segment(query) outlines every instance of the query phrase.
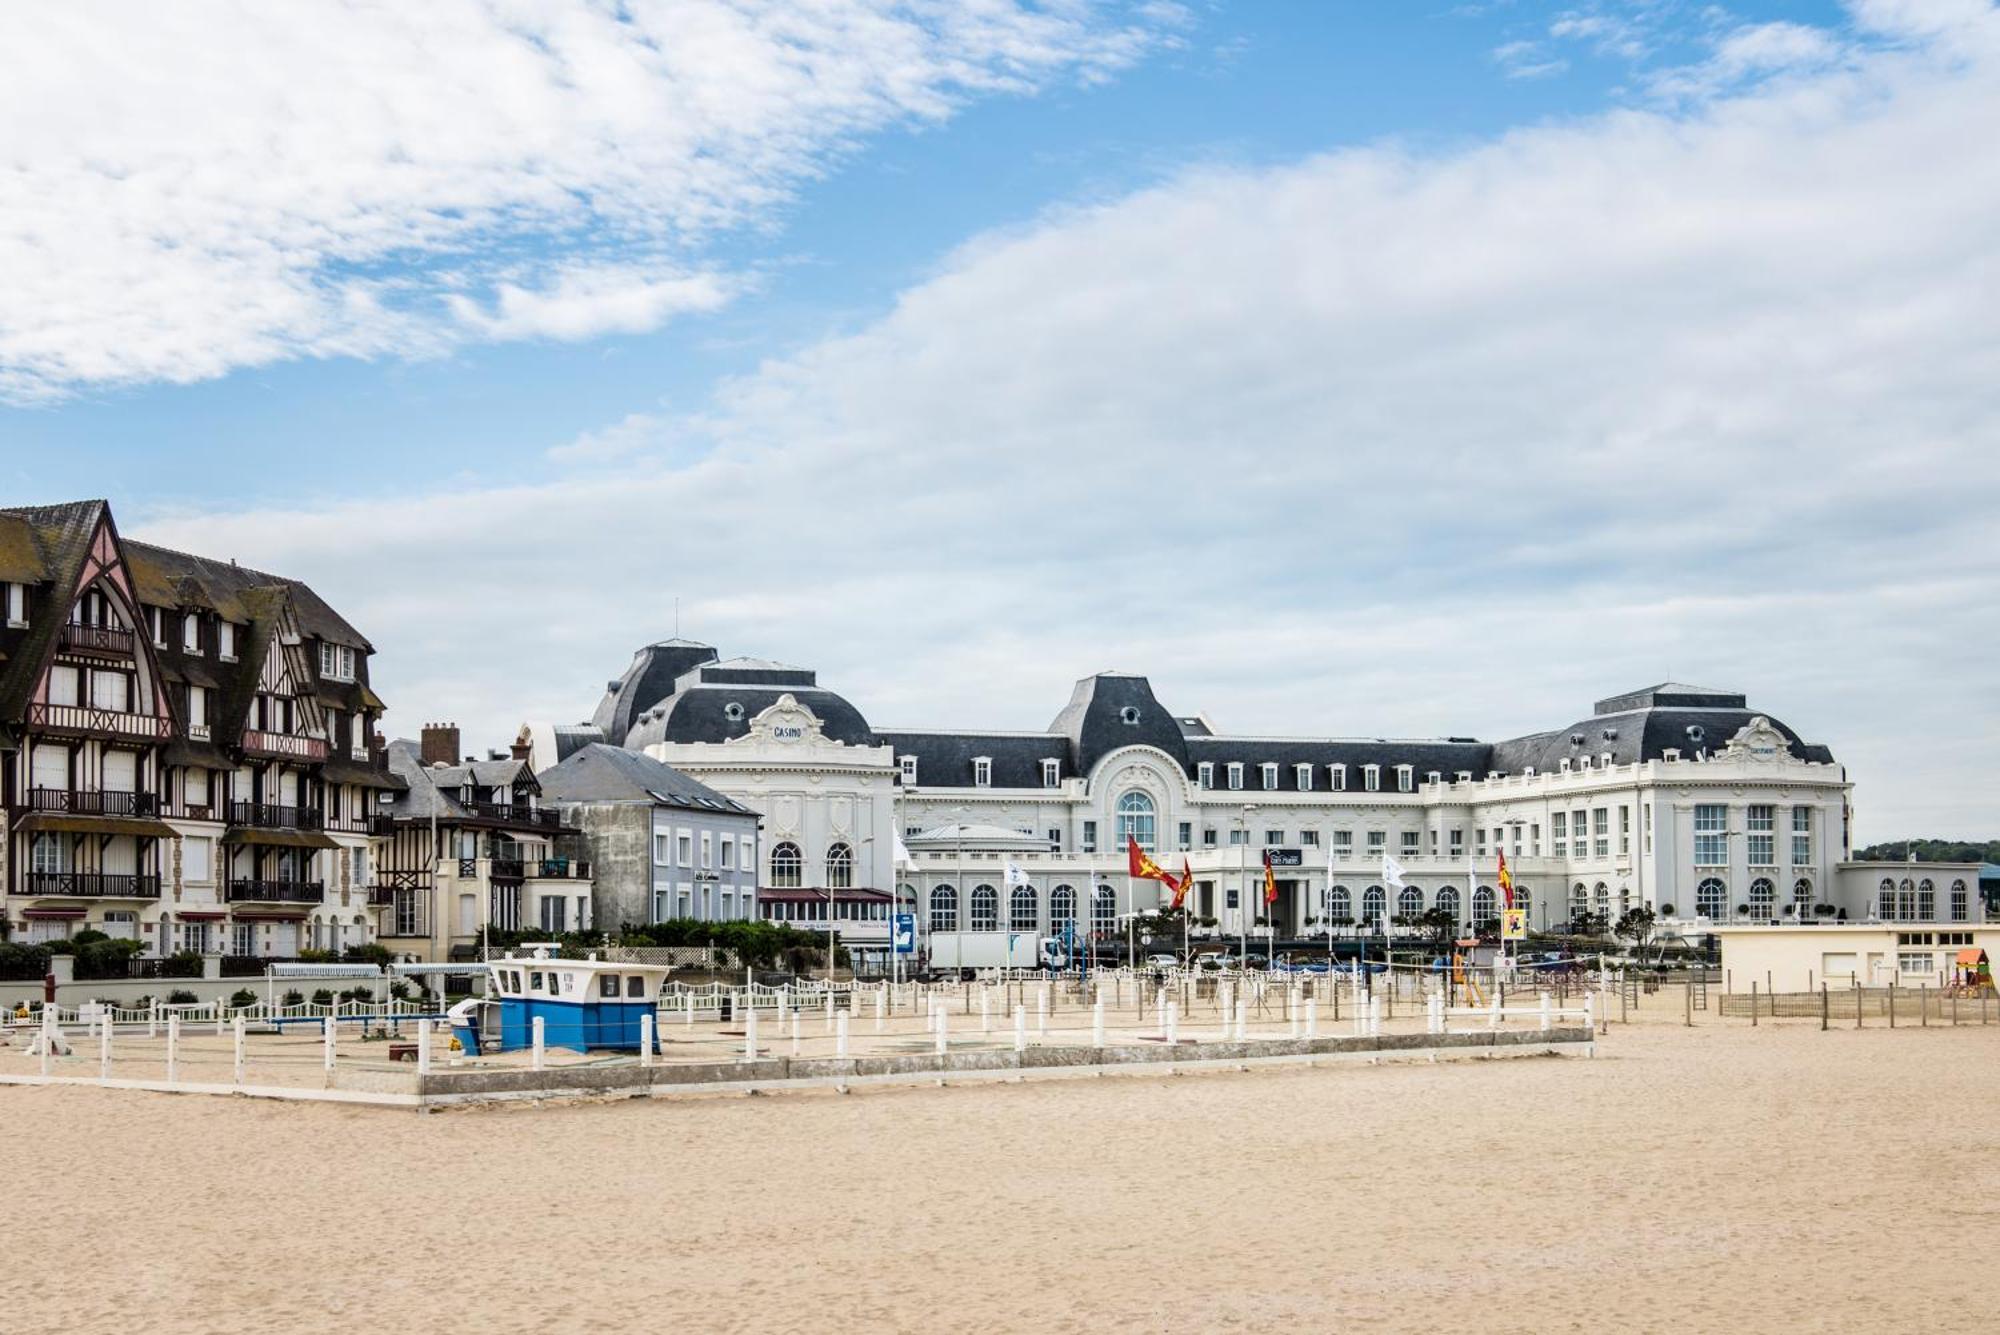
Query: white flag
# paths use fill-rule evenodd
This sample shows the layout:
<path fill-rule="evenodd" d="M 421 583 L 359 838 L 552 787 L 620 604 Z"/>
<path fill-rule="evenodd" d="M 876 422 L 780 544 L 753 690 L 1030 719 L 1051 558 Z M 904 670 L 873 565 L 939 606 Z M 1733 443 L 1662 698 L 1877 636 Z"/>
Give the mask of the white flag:
<path fill-rule="evenodd" d="M 893 861 L 896 870 L 913 869 L 916 865 L 913 857 L 901 836 L 895 836 L 894 841 Z"/>
<path fill-rule="evenodd" d="M 1010 860 L 1005 863 L 1004 877 L 1006 886 L 1011 887 L 1020 887 L 1032 885 L 1029 876 L 1019 864 Z"/>
<path fill-rule="evenodd" d="M 1392 888 L 1405 888 L 1404 868 L 1384 850 L 1382 868 L 1382 876 L 1386 885 Z"/>

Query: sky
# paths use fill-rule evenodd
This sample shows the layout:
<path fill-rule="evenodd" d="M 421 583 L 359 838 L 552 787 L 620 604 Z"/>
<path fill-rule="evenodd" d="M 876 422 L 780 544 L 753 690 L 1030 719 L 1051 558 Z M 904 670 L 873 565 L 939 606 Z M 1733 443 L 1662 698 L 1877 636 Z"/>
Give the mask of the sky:
<path fill-rule="evenodd" d="M 1835 752 L 1856 782 L 1857 839 L 2000 834 L 1990 636 L 2000 610 L 2000 153 L 2000 12 L 1990 0 L 1158 0 L 442 1 L 427 5 L 189 3 L 8 6 L 0 19 L 0 495 L 15 504 L 108 495 L 126 533 L 308 581 L 368 635 L 392 734 L 454 719 L 472 746 L 503 746 L 523 719 L 582 720 L 637 646 L 674 633 L 815 669 L 878 726 L 1041 729 L 1089 671 L 1143 671 L 1167 706 L 1251 735 L 1503 737 L 1568 725 L 1599 698 L 1664 679 L 1731 689 Z"/>

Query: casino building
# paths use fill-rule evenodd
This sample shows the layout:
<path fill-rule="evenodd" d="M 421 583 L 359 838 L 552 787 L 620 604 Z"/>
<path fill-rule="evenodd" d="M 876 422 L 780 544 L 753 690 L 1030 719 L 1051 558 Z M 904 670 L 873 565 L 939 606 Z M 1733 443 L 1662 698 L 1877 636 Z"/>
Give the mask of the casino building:
<path fill-rule="evenodd" d="M 879 729 L 808 670 L 752 659 L 721 660 L 710 646 L 677 640 L 642 648 L 585 725 L 526 724 L 519 738 L 539 771 L 594 741 L 646 752 L 764 814 L 762 887 L 831 905 L 851 943 L 867 949 L 891 907 L 913 910 L 935 956 L 946 938 L 1057 935 L 1068 921 L 1099 937 L 1120 935 L 1126 915 L 1158 907 L 1161 888 L 1125 877 L 1128 836 L 1171 870 L 1192 867 L 1196 920 L 1226 940 L 1373 932 L 1432 909 L 1445 909 L 1467 930 L 1488 930 L 1497 918 L 1496 855 L 1504 850 L 1532 928 L 1550 929 L 1587 914 L 1612 920 L 1642 904 L 1684 931 L 1726 921 L 1860 919 L 1964 921 L 1980 913 L 1971 885 L 1848 862 L 1851 781 L 1832 753 L 1732 692 L 1668 683 L 1609 697 L 1566 726 L 1507 740 L 1238 736 L 1161 704 L 1145 677 L 1108 671 L 1083 678 L 1043 732 Z M 1277 902 L 1264 905 L 1263 859 L 1273 862 Z M 1403 886 L 1385 883 L 1384 854 L 1403 868 Z"/>

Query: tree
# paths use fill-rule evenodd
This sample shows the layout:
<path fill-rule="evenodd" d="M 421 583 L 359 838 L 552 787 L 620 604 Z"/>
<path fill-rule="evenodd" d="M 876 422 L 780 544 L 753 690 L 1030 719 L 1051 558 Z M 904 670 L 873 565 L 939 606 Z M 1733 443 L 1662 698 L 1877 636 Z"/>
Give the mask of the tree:
<path fill-rule="evenodd" d="M 1392 920 L 1397 927 L 1411 931 L 1430 944 L 1440 947 L 1450 944 L 1456 937 L 1458 926 L 1457 916 L 1452 910 L 1434 907 L 1414 915 L 1397 915 Z"/>
<path fill-rule="evenodd" d="M 1624 911 L 1613 930 L 1615 936 L 1631 941 L 1636 949 L 1643 949 L 1651 938 L 1657 925 L 1657 915 L 1652 910 L 1641 905 Z"/>

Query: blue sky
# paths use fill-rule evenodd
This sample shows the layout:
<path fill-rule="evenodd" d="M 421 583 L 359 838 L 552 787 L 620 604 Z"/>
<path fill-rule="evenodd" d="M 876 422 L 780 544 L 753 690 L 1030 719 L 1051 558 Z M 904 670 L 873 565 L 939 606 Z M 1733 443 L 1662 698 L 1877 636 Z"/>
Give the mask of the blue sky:
<path fill-rule="evenodd" d="M 2000 718 L 1954 630 L 2000 610 L 1996 552 L 1974 514 L 1995 494 L 1995 168 L 1962 130 L 2000 111 L 2000 23 L 1989 0 L 1485 3 L 828 3 L 814 20 L 726 0 L 540 6 L 529 21 L 473 0 L 388 12 L 313 0 L 277 19 L 237 0 L 205 0 L 103 31 L 53 10 L 0 17 L 17 76 L 0 84 L 0 114 L 23 127 L 0 198 L 0 476 L 19 501 L 109 493 L 127 530 L 310 579 L 372 635 L 393 721 L 452 716 L 490 745 L 523 717 L 579 717 L 633 646 L 683 625 L 732 651 L 813 663 L 880 724 L 1041 727 L 1085 670 L 1148 670 L 1165 698 L 1246 731 L 1499 735 L 1565 724 L 1597 697 L 1666 677 L 1734 686 L 1850 761 L 1865 835 L 1990 832 L 1996 793 L 1984 764 Z"/>

